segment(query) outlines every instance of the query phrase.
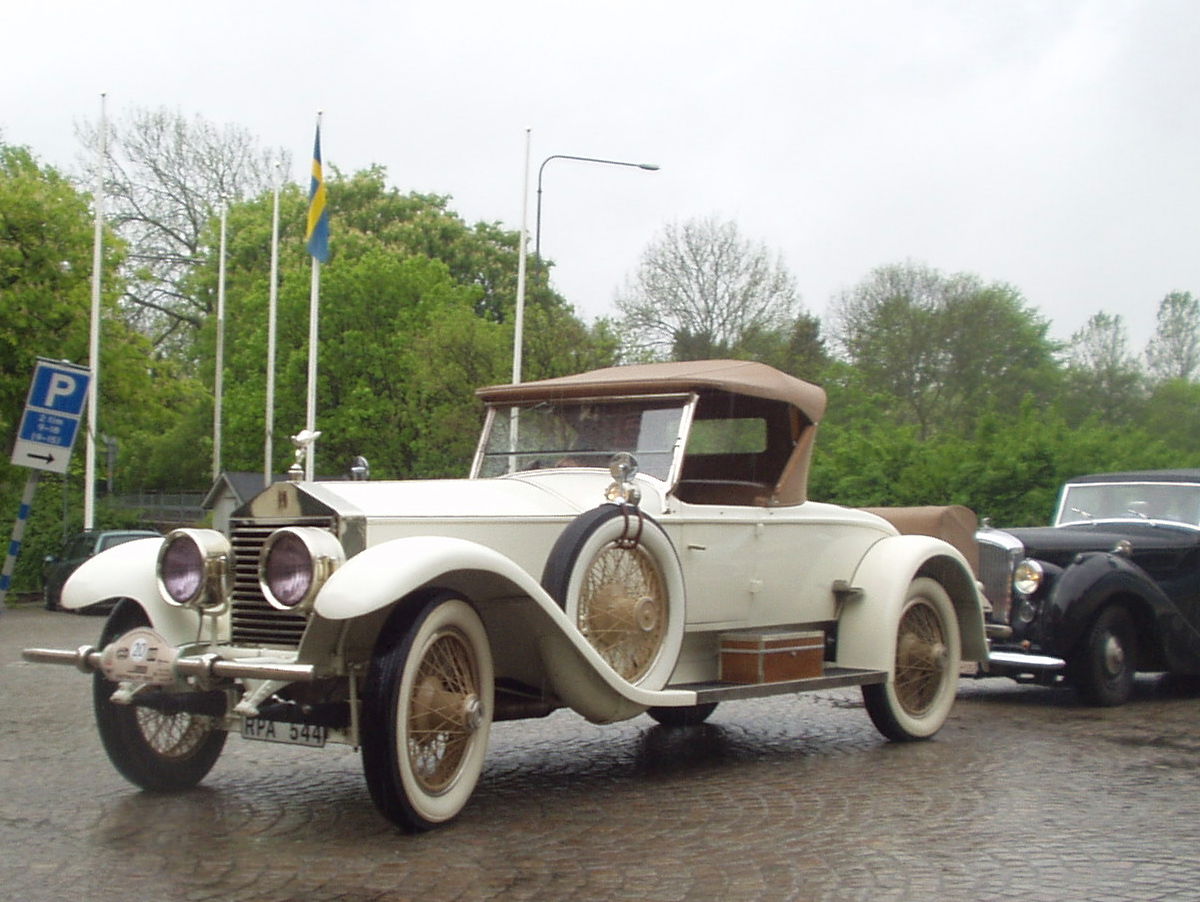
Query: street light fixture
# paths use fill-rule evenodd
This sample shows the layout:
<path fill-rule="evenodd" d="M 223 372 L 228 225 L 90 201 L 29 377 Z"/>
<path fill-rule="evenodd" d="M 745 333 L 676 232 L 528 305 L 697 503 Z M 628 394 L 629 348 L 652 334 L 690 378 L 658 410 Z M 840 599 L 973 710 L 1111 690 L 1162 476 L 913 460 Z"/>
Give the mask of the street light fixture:
<path fill-rule="evenodd" d="M 657 164 L 622 161 L 562 154 L 556 154 L 548 157 L 540 165 L 538 173 L 535 236 L 535 255 L 539 268 L 541 264 L 540 247 L 540 236 L 542 201 L 542 191 L 543 171 L 549 162 L 556 159 L 562 159 L 601 164 L 631 167 L 655 172 L 661 168 Z"/>
<path fill-rule="evenodd" d="M 530 130 L 526 129 L 525 175 L 525 186 L 523 190 L 521 236 L 519 248 L 518 282 L 514 337 L 513 364 L 513 384 L 521 381 L 523 333 L 523 319 L 525 296 L 525 252 L 527 237 L 525 210 L 528 183 Z M 622 161 L 563 154 L 554 154 L 543 160 L 538 171 L 535 240 L 535 255 L 537 268 L 541 270 L 540 242 L 543 171 L 549 162 L 556 159 L 630 167 L 656 172 L 660 168 L 657 164 Z M 516 428 L 514 407 L 513 435 Z"/>

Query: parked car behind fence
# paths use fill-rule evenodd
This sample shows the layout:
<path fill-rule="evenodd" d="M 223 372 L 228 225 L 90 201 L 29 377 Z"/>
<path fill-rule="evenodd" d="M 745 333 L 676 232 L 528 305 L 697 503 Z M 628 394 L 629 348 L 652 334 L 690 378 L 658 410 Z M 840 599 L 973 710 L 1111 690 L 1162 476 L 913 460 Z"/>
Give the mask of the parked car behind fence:
<path fill-rule="evenodd" d="M 85 561 L 97 554 L 123 543 L 143 538 L 161 536 L 157 530 L 96 530 L 80 532 L 65 544 L 62 556 L 46 556 L 43 568 L 43 595 L 45 607 L 49 610 L 59 610 L 62 588 L 68 577 Z M 98 611 L 101 606 L 94 606 Z"/>

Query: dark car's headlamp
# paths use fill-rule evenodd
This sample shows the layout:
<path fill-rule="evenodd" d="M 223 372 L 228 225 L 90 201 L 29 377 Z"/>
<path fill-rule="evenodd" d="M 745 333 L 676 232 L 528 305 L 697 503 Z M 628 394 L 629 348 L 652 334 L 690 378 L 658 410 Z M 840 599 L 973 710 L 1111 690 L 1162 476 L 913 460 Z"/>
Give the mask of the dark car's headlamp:
<path fill-rule="evenodd" d="M 259 583 L 264 596 L 271 605 L 282 610 L 295 610 L 304 608 L 311 604 L 323 584 L 345 560 L 345 553 L 338 539 L 326 530 L 314 527 L 287 527 L 274 533 L 264 545 L 259 558 Z"/>
<path fill-rule="evenodd" d="M 1038 561 L 1031 559 L 1024 559 L 1014 568 L 1013 587 L 1020 595 L 1031 596 L 1035 594 L 1041 586 L 1045 577 L 1044 569 Z"/>
<path fill-rule="evenodd" d="M 211 612 L 221 610 L 228 602 L 231 577 L 231 547 L 227 538 L 217 530 L 184 528 L 173 531 L 165 539 L 159 552 L 157 564 L 157 579 L 161 595 L 169 604 Z"/>

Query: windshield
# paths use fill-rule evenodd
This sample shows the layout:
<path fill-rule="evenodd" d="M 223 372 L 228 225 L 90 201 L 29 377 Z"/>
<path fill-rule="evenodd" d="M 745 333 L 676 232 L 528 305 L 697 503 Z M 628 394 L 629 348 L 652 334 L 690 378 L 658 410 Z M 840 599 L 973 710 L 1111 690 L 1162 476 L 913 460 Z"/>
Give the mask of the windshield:
<path fill-rule="evenodd" d="M 514 472 L 559 467 L 608 467 L 612 455 L 621 451 L 634 453 L 641 472 L 666 481 L 678 443 L 684 414 L 690 400 L 689 396 L 673 396 L 668 398 L 628 399 L 617 401 L 580 400 L 493 407 L 474 476 L 492 477 Z"/>
<path fill-rule="evenodd" d="M 1068 485 L 1060 505 L 1055 525 L 1113 519 L 1123 520 L 1140 519 L 1183 523 L 1192 526 L 1200 526 L 1200 485 L 1173 483 L 1113 483 Z"/>

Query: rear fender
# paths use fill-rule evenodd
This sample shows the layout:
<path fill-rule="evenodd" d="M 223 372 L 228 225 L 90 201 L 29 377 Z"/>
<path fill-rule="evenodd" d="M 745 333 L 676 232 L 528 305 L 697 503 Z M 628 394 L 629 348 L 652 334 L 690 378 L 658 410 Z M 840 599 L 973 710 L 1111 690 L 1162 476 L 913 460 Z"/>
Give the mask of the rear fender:
<path fill-rule="evenodd" d="M 426 589 L 437 588 L 457 590 L 476 606 L 495 646 L 496 636 L 517 637 L 541 658 L 542 675 L 563 702 L 593 722 L 602 723 L 629 718 L 654 705 L 695 704 L 695 692 L 676 690 L 651 691 L 626 682 L 604 661 L 557 604 L 533 578 L 511 559 L 487 546 L 453 537 L 410 537 L 396 539 L 370 547 L 344 563 L 323 586 L 315 602 L 314 613 L 330 621 L 363 621 L 374 629 L 384 621 L 377 614 L 408 598 L 421 599 Z M 499 660 L 507 649 L 497 648 L 493 655 Z"/>
<path fill-rule="evenodd" d="M 163 539 L 145 538 L 120 544 L 88 559 L 69 576 L 62 590 L 61 605 L 66 610 L 80 610 L 95 604 L 116 599 L 130 599 L 140 605 L 149 617 L 152 627 L 172 644 L 179 645 L 197 641 L 200 615 L 191 610 L 168 604 L 162 598 L 157 581 L 157 558 Z M 227 627 L 219 634 L 227 635 Z"/>
<path fill-rule="evenodd" d="M 842 666 L 894 671 L 896 638 L 900 614 L 910 583 L 918 577 L 927 575 L 941 584 L 951 598 L 957 617 L 961 639 L 963 661 L 986 660 L 987 650 L 982 599 L 966 559 L 951 546 L 937 539 L 916 535 L 902 535 L 885 538 L 874 545 L 860 563 L 852 581 L 853 588 L 861 590 L 861 596 L 846 601 L 838 622 L 837 663 Z"/>

